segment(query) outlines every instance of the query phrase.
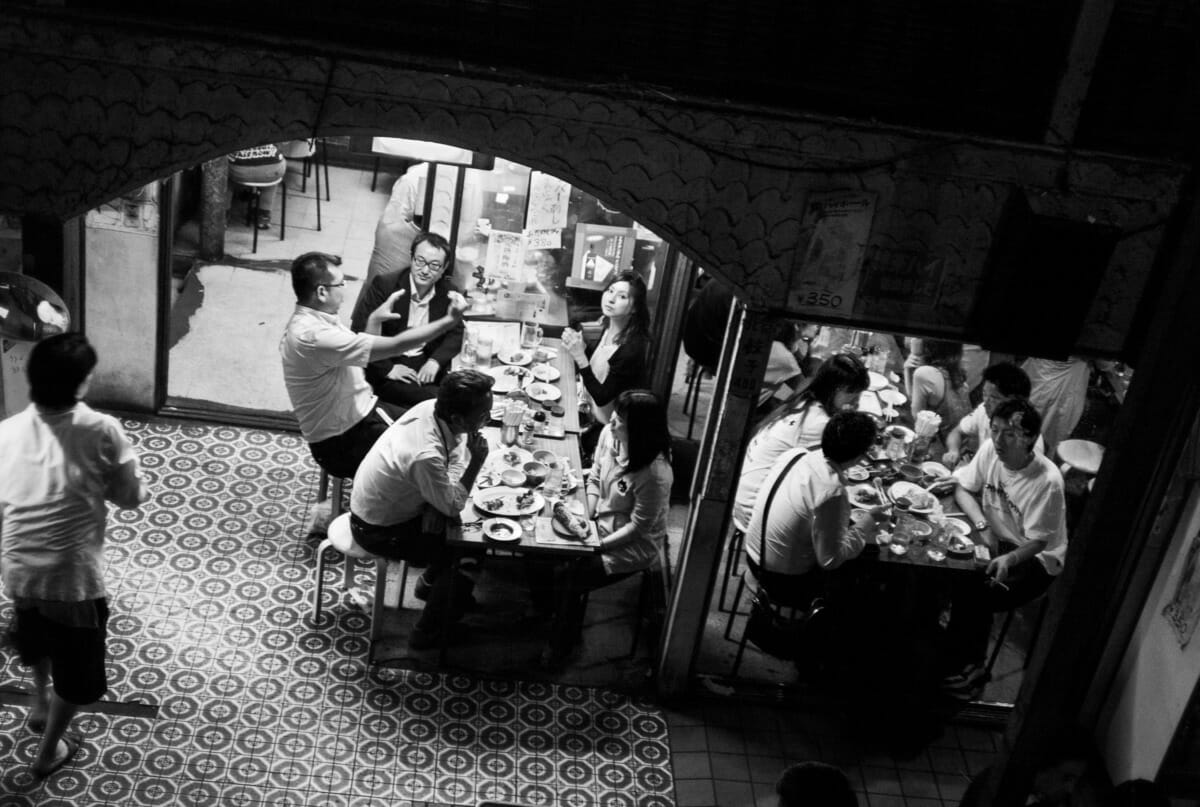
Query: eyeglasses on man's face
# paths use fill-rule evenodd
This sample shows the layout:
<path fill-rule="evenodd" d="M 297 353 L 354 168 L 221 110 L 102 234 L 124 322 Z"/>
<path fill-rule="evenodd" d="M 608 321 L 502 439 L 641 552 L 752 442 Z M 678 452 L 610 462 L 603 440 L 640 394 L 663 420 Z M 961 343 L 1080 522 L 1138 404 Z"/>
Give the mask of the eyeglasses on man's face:
<path fill-rule="evenodd" d="M 439 272 L 443 269 L 444 265 L 441 261 L 429 261 L 420 255 L 413 258 L 413 266 L 418 269 L 423 269 L 427 268 L 433 272 Z"/>
<path fill-rule="evenodd" d="M 318 284 L 319 287 L 334 288 L 343 287 L 346 285 L 346 281 L 343 277 L 343 280 L 337 283 L 326 283 Z"/>

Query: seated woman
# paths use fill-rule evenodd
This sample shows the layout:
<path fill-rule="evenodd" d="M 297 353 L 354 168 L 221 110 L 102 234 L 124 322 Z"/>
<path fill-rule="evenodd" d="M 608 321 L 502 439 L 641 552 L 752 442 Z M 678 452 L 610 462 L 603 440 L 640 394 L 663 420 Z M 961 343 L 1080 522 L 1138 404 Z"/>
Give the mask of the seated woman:
<path fill-rule="evenodd" d="M 745 534 L 754 504 L 764 478 L 779 456 L 796 447 L 811 448 L 819 445 L 823 431 L 831 416 L 840 411 L 857 409 L 859 395 L 870 386 L 868 373 L 862 362 L 852 354 L 835 354 L 822 364 L 814 377 L 794 394 L 759 426 L 746 451 L 733 510 L 734 527 Z"/>
<path fill-rule="evenodd" d="M 591 403 L 595 422 L 580 438 L 585 457 L 594 449 L 601 428 L 609 422 L 615 399 L 624 391 L 643 387 L 646 379 L 650 324 L 646 284 L 638 274 L 626 271 L 615 276 L 604 289 L 601 304 L 602 316 L 599 323 L 602 330 L 598 341 L 588 352 L 579 329 L 565 328 L 562 335 L 562 343 L 573 358 Z"/>
<path fill-rule="evenodd" d="M 782 455 L 767 474 L 749 520 L 744 546 L 750 571 L 777 604 L 805 608 L 825 591 L 828 573 L 859 554 L 877 531 L 873 510 L 851 519 L 851 507 L 845 492 L 844 470 L 859 462 L 876 439 L 876 424 L 870 416 L 859 412 L 837 412 L 823 429 L 820 449 L 794 448 Z"/>
<path fill-rule="evenodd" d="M 938 433 L 941 445 L 930 456 L 941 456 L 950 433 L 971 410 L 966 373 L 963 364 L 963 347 L 961 343 L 940 340 L 924 339 L 922 343 L 924 365 L 916 368 L 913 373 L 910 393 L 912 414 L 915 419 L 919 411 L 932 410 L 941 417 Z"/>
<path fill-rule="evenodd" d="M 670 462 L 670 440 L 665 407 L 652 392 L 644 390 L 628 390 L 616 397 L 612 414 L 598 441 L 592 472 L 587 481 L 588 516 L 595 520 L 601 546 L 600 553 L 575 567 L 558 582 L 568 587 L 566 612 L 559 614 L 550 644 L 543 656 L 544 666 L 559 666 L 580 638 L 586 592 L 612 584 L 656 563 L 665 540 L 673 474 Z"/>

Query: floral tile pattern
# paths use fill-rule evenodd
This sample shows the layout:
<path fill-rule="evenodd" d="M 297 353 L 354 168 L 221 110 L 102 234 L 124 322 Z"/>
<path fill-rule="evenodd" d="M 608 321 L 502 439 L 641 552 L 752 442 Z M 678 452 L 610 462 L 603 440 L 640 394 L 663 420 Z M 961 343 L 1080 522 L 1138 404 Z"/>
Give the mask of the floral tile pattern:
<path fill-rule="evenodd" d="M 73 764 L 41 784 L 27 772 L 37 740 L 24 726 L 26 709 L 2 693 L 29 689 L 28 675 L 5 648 L 0 653 L 0 806 L 64 804 L 203 805 L 345 805 L 472 804 L 487 800 L 568 807 L 653 807 L 675 803 L 667 720 L 653 704 L 610 690 L 395 670 L 366 664 L 368 616 L 343 600 L 338 562 L 327 571 L 321 624 L 310 622 L 316 540 L 301 533 L 315 499 L 318 473 L 298 436 L 260 430 L 127 418 L 122 422 L 136 445 L 155 498 L 140 511 L 112 511 L 106 569 L 111 607 L 108 703 L 142 704 L 156 717 L 89 711 L 78 716 L 73 726 L 86 740 Z M 11 620 L 11 602 L 2 600 L 0 622 Z"/>

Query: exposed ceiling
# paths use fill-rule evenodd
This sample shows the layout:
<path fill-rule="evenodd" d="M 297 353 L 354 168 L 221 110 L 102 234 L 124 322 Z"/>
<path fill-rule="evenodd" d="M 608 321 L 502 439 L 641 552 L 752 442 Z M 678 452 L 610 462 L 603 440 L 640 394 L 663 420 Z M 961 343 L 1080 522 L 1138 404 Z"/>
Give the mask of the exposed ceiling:
<path fill-rule="evenodd" d="M 740 0 L 736 2 L 673 0 L 610 0 L 592 5 L 556 0 L 340 0 L 320 3 L 309 0 L 205 0 L 201 16 L 193 4 L 102 0 L 15 0 L 32 13 L 97 16 L 151 29 L 171 27 L 229 40 L 271 38 L 308 50 L 373 51 L 393 61 L 433 62 L 448 71 L 492 70 L 529 82 L 569 80 L 682 93 L 747 104 L 1023 141 L 1042 142 L 1081 3 L 1095 0 L 826 0 Z M 1074 141 L 1076 147 L 1155 157 L 1190 159 L 1200 127 L 1200 39 L 1197 24 L 1200 6 L 1187 0 L 1102 0 L 1115 4 Z"/>

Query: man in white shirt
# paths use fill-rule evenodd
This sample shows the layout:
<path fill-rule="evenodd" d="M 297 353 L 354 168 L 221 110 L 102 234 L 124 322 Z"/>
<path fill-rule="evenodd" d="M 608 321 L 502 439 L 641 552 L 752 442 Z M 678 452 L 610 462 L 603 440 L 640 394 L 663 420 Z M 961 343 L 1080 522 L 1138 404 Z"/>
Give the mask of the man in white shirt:
<path fill-rule="evenodd" d="M 15 614 L 10 634 L 22 663 L 32 667 L 36 692 L 27 727 L 44 734 L 31 769 L 40 780 L 66 765 L 78 751 L 82 740 L 65 732 L 78 707 L 95 702 L 106 692 L 105 646 L 108 611 L 103 572 L 107 500 L 124 509 L 136 508 L 149 497 L 139 477 L 135 451 L 116 418 L 94 411 L 82 401 L 97 362 L 96 352 L 81 334 L 71 333 L 51 337 L 35 344 L 27 363 L 32 404 L 0 424 L 0 571 L 6 591 L 13 599 Z"/>
<path fill-rule="evenodd" d="M 351 528 L 355 541 L 367 551 L 388 557 L 429 564 L 418 587 L 426 587 L 427 604 L 409 641 L 413 649 L 424 649 L 437 644 L 446 608 L 457 619 L 470 596 L 470 581 L 462 577 L 455 603 L 449 603 L 451 557 L 445 546 L 445 519 L 459 517 L 489 449 L 479 430 L 487 423 L 492 405 L 492 377 L 472 369 L 451 372 L 439 387 L 437 399 L 421 402 L 404 413 L 379 439 L 363 461 L 355 477 L 351 501 Z"/>
<path fill-rule="evenodd" d="M 340 268 L 340 257 L 314 251 L 295 258 L 291 271 L 297 305 L 279 344 L 285 383 L 302 434 L 318 464 L 332 475 L 350 478 L 377 438 L 400 411 L 392 408 L 387 421 L 377 412 L 378 402 L 362 370 L 370 362 L 398 356 L 460 325 L 466 302 L 455 294 L 443 315 L 429 323 L 392 336 L 377 336 L 380 325 L 397 317 L 391 310 L 399 291 L 370 314 L 372 333 L 354 333 L 342 323 L 338 315 L 344 299 L 346 279 Z"/>
<path fill-rule="evenodd" d="M 997 406 L 1007 398 L 1030 399 L 1031 381 L 1024 371 L 1010 362 L 1001 362 L 986 368 L 983 373 L 982 402 L 960 421 L 948 435 L 946 441 L 947 450 L 941 460 L 949 469 L 954 470 L 960 461 L 966 462 L 983 443 L 990 439 L 991 417 Z M 1044 453 L 1044 445 L 1040 434 L 1034 448 L 1037 453 Z"/>
<path fill-rule="evenodd" d="M 960 671 L 947 680 L 947 687 L 971 694 L 985 683 L 981 661 L 985 657 L 993 612 L 1016 608 L 1043 594 L 1063 568 L 1067 547 L 1063 479 L 1055 464 L 1034 450 L 1042 420 L 1030 401 L 1013 397 L 996 406 L 991 422 L 991 440 L 985 442 L 970 463 L 954 472 L 958 485 L 954 499 L 993 554 L 983 580 L 973 578 L 955 589 L 948 633 L 953 668 Z"/>
<path fill-rule="evenodd" d="M 451 247 L 441 235 L 425 232 L 413 240 L 411 268 L 377 275 L 367 284 L 355 306 L 350 327 L 355 331 L 395 336 L 420 327 L 447 314 L 453 294 L 458 293 L 445 273 L 451 265 Z M 436 396 L 438 384 L 449 370 L 450 364 L 461 348 L 464 329 L 460 321 L 455 327 L 417 344 L 399 354 L 372 360 L 365 372 L 366 378 L 381 400 L 404 408 Z M 384 304 L 392 315 L 386 322 L 372 321 L 369 314 Z"/>

